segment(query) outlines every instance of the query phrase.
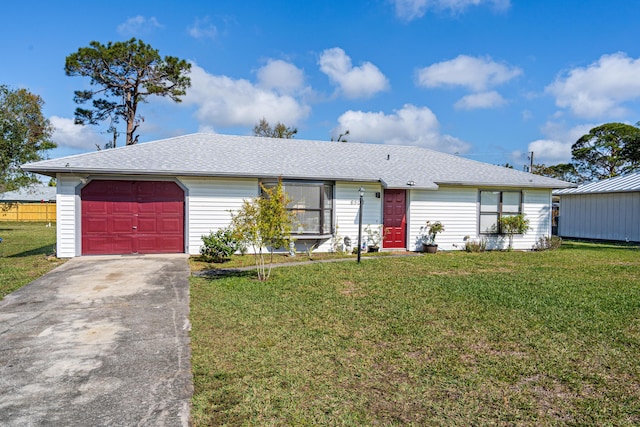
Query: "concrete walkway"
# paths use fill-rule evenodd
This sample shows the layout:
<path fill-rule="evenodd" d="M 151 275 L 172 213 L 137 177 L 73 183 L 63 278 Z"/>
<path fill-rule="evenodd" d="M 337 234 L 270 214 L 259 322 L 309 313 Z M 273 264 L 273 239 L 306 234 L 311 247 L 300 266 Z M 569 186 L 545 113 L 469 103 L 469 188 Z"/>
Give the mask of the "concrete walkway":
<path fill-rule="evenodd" d="M 0 425 L 5 426 L 185 426 L 189 424 L 190 402 L 193 390 L 190 364 L 189 331 L 189 269 L 186 255 L 87 257 L 75 258 L 0 301 Z"/>

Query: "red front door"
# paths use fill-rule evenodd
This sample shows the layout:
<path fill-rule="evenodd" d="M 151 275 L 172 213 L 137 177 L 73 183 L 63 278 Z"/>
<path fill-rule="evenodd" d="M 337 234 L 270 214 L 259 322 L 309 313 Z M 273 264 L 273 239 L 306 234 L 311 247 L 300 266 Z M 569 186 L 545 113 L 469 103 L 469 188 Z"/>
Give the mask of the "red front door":
<path fill-rule="evenodd" d="M 133 181 L 97 180 L 91 182 L 81 190 L 82 208 L 82 254 L 87 255 L 107 254 L 158 253 L 184 253 L 184 192 L 176 183 L 160 181 Z"/>
<path fill-rule="evenodd" d="M 383 248 L 406 248 L 406 190 L 394 190 L 390 189 L 384 191 L 383 222 L 384 233 Z"/>

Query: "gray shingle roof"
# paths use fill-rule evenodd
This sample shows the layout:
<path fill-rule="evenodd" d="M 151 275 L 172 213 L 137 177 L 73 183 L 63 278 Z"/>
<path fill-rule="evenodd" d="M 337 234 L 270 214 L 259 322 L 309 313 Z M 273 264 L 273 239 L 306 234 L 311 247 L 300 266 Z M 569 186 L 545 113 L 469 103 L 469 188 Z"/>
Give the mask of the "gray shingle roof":
<path fill-rule="evenodd" d="M 0 202 L 15 202 L 20 201 L 29 202 L 52 201 L 56 201 L 56 187 L 52 187 L 42 184 L 37 184 L 32 186 L 9 192 L 1 193 L 0 196 Z"/>
<path fill-rule="evenodd" d="M 640 191 L 640 172 L 636 173 L 620 176 L 578 186 L 577 188 L 570 188 L 554 191 L 554 195 L 585 194 L 607 193 L 618 192 L 629 192 Z"/>
<path fill-rule="evenodd" d="M 409 188 L 408 182 L 415 182 L 414 188 L 435 189 L 444 184 L 552 188 L 564 188 L 573 185 L 562 181 L 535 175 L 418 147 L 357 143 L 344 143 L 198 133 L 119 148 L 42 161 L 23 165 L 24 170 L 49 175 L 66 173 L 201 176 L 279 177 L 288 178 L 381 182 L 388 188 Z"/>

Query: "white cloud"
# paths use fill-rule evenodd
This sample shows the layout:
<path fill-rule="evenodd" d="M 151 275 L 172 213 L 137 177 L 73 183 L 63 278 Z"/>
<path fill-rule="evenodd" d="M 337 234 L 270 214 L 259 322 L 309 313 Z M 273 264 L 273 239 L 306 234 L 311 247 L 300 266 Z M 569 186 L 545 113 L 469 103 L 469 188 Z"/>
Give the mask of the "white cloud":
<path fill-rule="evenodd" d="M 215 39 L 218 34 L 218 30 L 216 26 L 209 21 L 209 17 L 205 17 L 201 19 L 197 17 L 195 21 L 190 27 L 186 28 L 190 36 L 197 39 Z"/>
<path fill-rule="evenodd" d="M 472 94 L 465 96 L 455 103 L 455 108 L 467 110 L 480 109 L 493 108 L 505 105 L 507 102 L 498 92 L 494 91 L 486 92 Z"/>
<path fill-rule="evenodd" d="M 162 26 L 155 17 L 147 18 L 141 15 L 139 15 L 128 19 L 117 27 L 117 31 L 120 35 L 125 36 L 134 36 L 151 32 L 154 28 L 162 28 Z"/>
<path fill-rule="evenodd" d="M 640 58 L 636 59 L 630 58 L 624 53 L 616 53 L 611 55 L 603 55 L 595 63 L 583 68 L 579 67 L 568 71 L 565 75 L 558 76 L 554 82 L 546 88 L 547 93 L 550 93 L 556 97 L 556 105 L 562 108 L 569 108 L 575 116 L 585 118 L 620 117 L 627 113 L 622 104 L 626 102 L 640 99 Z"/>
<path fill-rule="evenodd" d="M 339 88 L 347 98 L 367 98 L 372 96 L 379 92 L 389 88 L 389 84 L 388 80 L 385 76 L 376 66 L 369 62 L 365 62 L 361 65 L 356 67 L 352 66 L 351 58 L 339 47 L 324 50 L 320 56 L 319 63 L 321 71 L 328 76 L 333 83 L 337 84 Z"/>
<path fill-rule="evenodd" d="M 414 145 L 431 148 L 452 153 L 463 153 L 469 149 L 469 144 L 451 136 L 439 134 L 439 123 L 434 113 L 428 107 L 417 107 L 407 103 L 401 110 L 396 110 L 391 114 L 386 114 L 382 112 L 347 111 L 338 118 L 338 126 L 333 133 L 337 135 L 349 130 L 351 140 L 372 143 L 382 143 L 400 145 Z"/>
<path fill-rule="evenodd" d="M 598 125 L 586 123 L 568 128 L 564 122 L 550 122 L 544 124 L 541 130 L 545 138 L 533 141 L 528 144 L 528 152 L 534 152 L 534 163 L 539 164 L 553 165 L 560 163 L 567 163 L 571 161 L 571 147 L 580 137 L 589 132 L 589 130 Z"/>
<path fill-rule="evenodd" d="M 546 138 L 550 139 L 561 140 L 574 143 L 581 137 L 589 132 L 593 128 L 599 125 L 599 123 L 585 123 L 568 127 L 565 122 L 548 121 L 542 126 L 541 131 Z"/>
<path fill-rule="evenodd" d="M 74 124 L 74 119 L 60 117 L 58 116 L 50 116 L 50 122 L 55 128 L 52 140 L 60 147 L 66 147 L 87 150 L 96 149 L 96 144 L 102 147 L 109 141 L 108 137 L 98 135 L 92 127 Z"/>
<path fill-rule="evenodd" d="M 218 76 L 209 74 L 196 64 L 192 62 L 191 75 L 191 86 L 184 98 L 184 104 L 197 106 L 196 116 L 200 123 L 200 127 L 208 127 L 212 128 L 238 126 L 254 126 L 263 116 L 270 122 L 281 122 L 289 126 L 294 126 L 309 115 L 310 107 L 292 95 L 282 94 L 275 90 L 262 87 L 244 79 L 235 79 L 225 76 Z"/>
<path fill-rule="evenodd" d="M 479 6 L 485 4 L 491 5 L 497 10 L 504 10 L 510 7 L 510 0 L 394 0 L 396 15 L 400 18 L 409 21 L 422 17 L 429 10 L 449 10 L 456 13 L 461 12 L 469 6 Z"/>
<path fill-rule="evenodd" d="M 268 90 L 275 90 L 283 94 L 294 94 L 299 92 L 304 89 L 305 78 L 303 71 L 292 64 L 281 60 L 276 60 L 270 59 L 267 64 L 257 71 L 258 85 L 262 88 Z"/>
<path fill-rule="evenodd" d="M 528 151 L 534 153 L 534 163 L 539 164 L 554 165 L 554 164 L 571 162 L 571 150 L 572 142 L 568 141 L 568 142 L 544 139 L 539 139 L 528 144 Z"/>
<path fill-rule="evenodd" d="M 430 88 L 448 86 L 462 86 L 474 91 L 483 91 L 490 87 L 494 87 L 503 84 L 523 73 L 519 68 L 495 62 L 490 57 L 473 57 L 465 55 L 460 55 L 454 59 L 437 63 L 421 69 L 417 70 L 417 85 Z"/>

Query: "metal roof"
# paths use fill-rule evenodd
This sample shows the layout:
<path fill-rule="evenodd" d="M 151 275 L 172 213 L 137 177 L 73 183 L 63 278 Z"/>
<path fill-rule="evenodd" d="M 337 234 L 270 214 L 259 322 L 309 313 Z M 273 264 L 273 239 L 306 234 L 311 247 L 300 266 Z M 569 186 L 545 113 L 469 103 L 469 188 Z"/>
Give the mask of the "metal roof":
<path fill-rule="evenodd" d="M 564 188 L 574 185 L 566 182 L 484 163 L 432 150 L 411 146 L 315 141 L 198 133 L 129 146 L 31 163 L 21 166 L 24 170 L 52 176 L 58 173 L 196 176 L 281 178 L 290 179 L 319 179 L 343 181 L 380 182 L 387 188 L 408 188 L 437 189 L 439 185 L 460 185 L 547 188 Z"/>
<path fill-rule="evenodd" d="M 27 202 L 56 201 L 56 187 L 52 187 L 42 184 L 37 184 L 32 186 L 26 187 L 15 191 L 0 193 L 0 202 L 16 202 L 20 201 Z"/>
<path fill-rule="evenodd" d="M 611 193 L 614 192 L 629 192 L 640 191 L 640 172 L 636 173 L 620 176 L 578 186 L 577 188 L 570 188 L 554 191 L 553 195 L 586 194 Z"/>

